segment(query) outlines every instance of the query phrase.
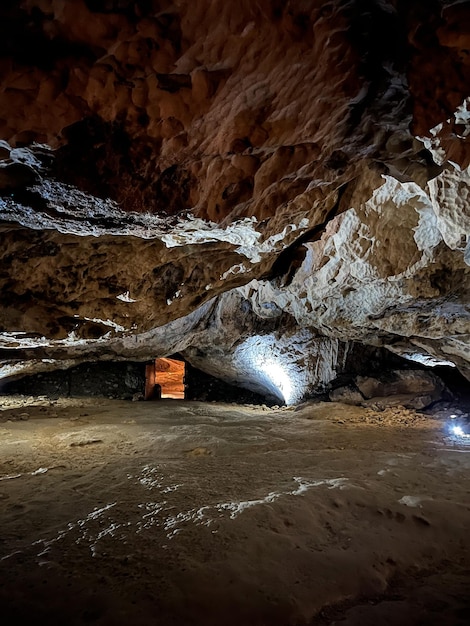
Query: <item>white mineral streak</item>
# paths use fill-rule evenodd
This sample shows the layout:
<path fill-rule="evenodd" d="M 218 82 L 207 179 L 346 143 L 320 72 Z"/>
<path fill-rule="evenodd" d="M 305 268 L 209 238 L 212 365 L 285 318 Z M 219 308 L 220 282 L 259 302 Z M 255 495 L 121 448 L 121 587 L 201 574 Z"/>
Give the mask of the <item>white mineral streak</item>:
<path fill-rule="evenodd" d="M 0 363 L 0 380 L 5 379 L 12 378 L 19 375 L 23 375 L 33 374 L 39 372 L 51 371 L 59 369 L 67 369 L 76 364 L 76 361 L 72 359 L 67 360 L 47 359 L 32 360 L 24 361 L 15 361 L 3 363 Z"/>
<path fill-rule="evenodd" d="M 301 218 L 298 224 L 287 224 L 281 232 L 273 234 L 262 242 L 262 234 L 256 230 L 257 220 L 255 216 L 235 221 L 223 227 L 211 221 L 187 215 L 179 219 L 169 233 L 169 227 L 161 217 L 152 214 L 128 213 L 122 211 L 117 203 L 109 199 L 101 200 L 83 193 L 65 184 L 45 179 L 38 190 L 50 209 L 60 216 L 60 220 L 51 216 L 46 212 L 41 213 L 7 198 L 0 198 L 0 217 L 7 221 L 13 221 L 27 228 L 35 230 L 54 230 L 60 233 L 86 237 L 117 236 L 130 236 L 148 240 L 155 239 L 160 241 L 168 248 L 196 245 L 218 242 L 226 243 L 235 247 L 235 252 L 246 258 L 252 263 L 259 263 L 264 255 L 275 250 L 281 250 L 286 246 L 285 240 L 288 235 L 296 231 L 302 231 L 309 227 L 309 219 Z M 63 204 L 63 197 L 73 196 L 74 208 L 73 214 L 68 213 Z M 122 293 L 120 300 L 129 302 Z"/>
<path fill-rule="evenodd" d="M 126 292 L 119 294 L 116 298 L 124 302 L 131 303 L 138 301 L 130 297 L 130 293 L 131 292 L 127 291 Z"/>
<path fill-rule="evenodd" d="M 467 138 L 470 134 L 470 96 L 463 101 L 463 102 L 456 110 L 455 115 L 454 113 L 455 123 L 458 125 L 465 126 L 458 136 L 462 138 Z"/>
<path fill-rule="evenodd" d="M 347 485 L 348 479 L 344 478 L 315 480 L 310 482 L 300 477 L 294 477 L 293 480 L 297 482 L 299 486 L 293 490 L 285 492 L 270 492 L 263 498 L 244 501 L 227 502 L 214 505 L 213 508 L 220 512 L 230 512 L 229 518 L 234 519 L 247 510 L 253 507 L 274 502 L 285 496 L 297 496 L 304 495 L 312 488 L 321 486 L 325 486 L 329 489 L 344 489 Z"/>
<path fill-rule="evenodd" d="M 15 474 L 7 475 L 0 477 L 0 481 L 9 480 L 10 480 L 22 477 L 25 474 L 20 473 L 19 474 Z"/>
<path fill-rule="evenodd" d="M 418 137 L 419 140 L 422 141 L 425 147 L 431 154 L 434 160 L 437 165 L 442 165 L 446 160 L 446 151 L 442 148 L 440 140 L 439 135 L 443 128 L 443 123 L 441 123 L 430 129 L 430 137 Z"/>
<path fill-rule="evenodd" d="M 232 274 L 236 275 L 237 274 L 244 273 L 248 270 L 247 269 L 243 264 L 238 264 L 234 266 L 233 266 L 227 270 L 224 274 L 220 276 L 220 280 L 224 280 L 229 276 Z"/>
<path fill-rule="evenodd" d="M 430 197 L 437 222 L 437 226 L 447 246 L 452 250 L 458 250 L 463 252 L 466 263 L 470 266 L 470 167 L 461 172 L 452 167 L 444 170 L 441 174 L 429 182 Z"/>
<path fill-rule="evenodd" d="M 114 536 L 115 532 L 122 524 L 111 523 L 109 527 L 103 529 L 101 522 L 105 514 L 111 509 L 116 506 L 117 502 L 113 502 L 102 507 L 93 509 L 84 519 L 79 519 L 73 522 L 69 522 L 66 528 L 59 531 L 56 537 L 49 539 L 42 539 L 37 541 L 32 545 L 42 545 L 42 549 L 37 556 L 45 556 L 52 546 L 70 533 L 74 532 L 79 534 L 76 543 L 85 542 L 89 544 L 90 550 L 94 557 L 96 554 L 96 544 L 107 534 Z M 100 525 L 100 530 L 93 532 L 90 527 L 97 523 Z"/>
<path fill-rule="evenodd" d="M 235 252 L 246 257 L 253 263 L 258 263 L 262 260 L 262 256 L 277 249 L 281 250 L 285 246 L 284 241 L 289 234 L 296 231 L 302 231 L 309 227 L 309 222 L 308 218 L 302 218 L 298 224 L 289 224 L 280 232 L 273 235 L 261 242 L 261 234 L 254 229 L 258 219 L 254 217 L 246 218 L 234 222 L 223 228 L 212 222 L 191 217 L 180 221 L 172 233 L 163 235 L 161 239 L 167 248 L 218 241 L 224 242 L 237 246 Z M 246 271 L 242 263 L 229 269 L 220 279 L 225 279 L 228 274 Z"/>
<path fill-rule="evenodd" d="M 189 345 L 196 345 L 198 337 L 203 337 L 204 321 L 214 306 L 215 298 L 194 311 L 189 315 L 147 332 L 129 336 L 113 336 L 105 335 L 97 339 L 79 339 L 72 333 L 64 340 L 49 340 L 43 337 L 39 344 L 41 348 L 58 348 L 66 350 L 69 358 L 65 360 L 51 358 L 12 362 L 0 362 L 0 380 L 19 375 L 63 369 L 67 369 L 83 361 L 88 360 L 101 349 L 111 349 L 117 358 L 132 358 L 138 355 L 144 360 L 184 351 Z M 20 336 L 15 336 L 14 342 L 5 338 L 8 348 L 27 348 L 35 346 L 34 339 Z"/>
<path fill-rule="evenodd" d="M 124 327 L 108 319 L 104 320 L 97 318 L 84 317 L 83 319 L 112 328 L 114 330 L 120 332 L 126 330 Z"/>
<path fill-rule="evenodd" d="M 44 345 L 50 345 L 50 341 L 43 336 L 41 337 L 35 336 L 33 337 L 29 336 L 24 332 L 0 332 L 0 346 L 5 348 L 34 347 Z"/>
<path fill-rule="evenodd" d="M 458 164 L 448 160 L 447 152 L 442 145 L 441 138 L 450 131 L 454 137 L 459 139 L 464 140 L 470 135 L 470 96 L 463 101 L 463 102 L 456 110 L 454 114 L 451 118 L 447 119 L 445 123 L 441 123 L 430 129 L 428 137 L 417 137 L 424 145 L 426 149 L 428 149 L 437 165 L 442 165 L 449 161 L 457 170 L 461 170 Z M 462 127 L 456 133 L 455 125 Z"/>
<path fill-rule="evenodd" d="M 452 361 L 441 359 L 436 358 L 428 354 L 423 354 L 416 351 L 412 351 L 405 346 L 398 348 L 395 346 L 390 346 L 389 349 L 394 352 L 398 354 L 402 357 L 425 366 L 430 367 L 442 366 L 455 367 L 455 365 Z"/>
<path fill-rule="evenodd" d="M 165 479 L 159 468 L 146 465 L 140 474 L 128 475 L 128 479 L 144 487 L 166 495 L 164 500 L 139 503 L 133 515 L 128 508 L 121 512 L 118 501 L 93 510 L 83 518 L 70 522 L 51 539 L 42 539 L 33 544 L 41 546 L 38 556 L 45 556 L 52 546 L 68 535 L 76 535 L 75 543 L 88 545 L 92 556 L 99 555 L 99 543 L 109 537 L 125 542 L 129 535 L 143 533 L 154 527 L 162 529 L 162 540 L 171 540 L 189 525 L 212 526 L 216 521 L 233 520 L 252 508 L 274 503 L 283 498 L 304 496 L 312 488 L 341 489 L 351 486 L 348 478 L 308 479 L 301 477 L 292 477 L 297 487 L 271 491 L 263 497 L 200 505 L 187 510 L 178 511 L 177 501 L 171 499 L 176 489 L 182 485 L 165 485 Z"/>

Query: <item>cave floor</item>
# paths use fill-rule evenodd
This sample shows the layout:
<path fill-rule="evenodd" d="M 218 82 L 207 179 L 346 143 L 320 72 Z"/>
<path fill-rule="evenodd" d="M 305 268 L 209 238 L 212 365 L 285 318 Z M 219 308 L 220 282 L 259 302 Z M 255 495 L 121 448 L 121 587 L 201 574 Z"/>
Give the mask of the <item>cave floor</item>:
<path fill-rule="evenodd" d="M 0 601 L 2 626 L 22 625 L 179 626 L 203 625 L 275 626 L 339 624 L 353 626 L 469 624 L 470 614 L 470 509 L 469 490 L 470 446 L 449 436 L 444 420 L 403 412 L 397 423 L 381 414 L 339 404 L 305 404 L 295 410 L 165 400 L 151 403 L 88 399 L 0 399 Z"/>

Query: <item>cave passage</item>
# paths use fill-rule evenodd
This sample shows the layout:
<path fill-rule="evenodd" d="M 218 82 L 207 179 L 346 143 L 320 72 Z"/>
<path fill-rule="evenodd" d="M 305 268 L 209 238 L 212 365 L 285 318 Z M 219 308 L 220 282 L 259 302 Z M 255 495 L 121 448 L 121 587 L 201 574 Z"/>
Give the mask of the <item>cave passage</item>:
<path fill-rule="evenodd" d="M 175 399 L 185 399 L 185 363 L 179 360 L 170 358 L 158 358 L 146 365 L 145 400 L 151 400 L 160 398 Z"/>

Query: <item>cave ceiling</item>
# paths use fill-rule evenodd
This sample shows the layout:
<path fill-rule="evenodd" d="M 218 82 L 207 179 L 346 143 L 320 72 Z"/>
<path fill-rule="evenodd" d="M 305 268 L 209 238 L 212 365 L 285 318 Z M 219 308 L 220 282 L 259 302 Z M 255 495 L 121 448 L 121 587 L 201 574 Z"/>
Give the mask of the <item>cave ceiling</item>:
<path fill-rule="evenodd" d="M 236 383 L 292 401 L 328 384 L 344 367 L 358 346 L 381 347 L 421 363 L 449 363 L 470 377 L 470 149 L 470 1 L 335 0 L 331 1 L 164 0 L 3 0 L 0 9 L 0 237 L 0 377 L 6 377 L 100 359 L 147 359 L 179 352 L 202 369 Z"/>

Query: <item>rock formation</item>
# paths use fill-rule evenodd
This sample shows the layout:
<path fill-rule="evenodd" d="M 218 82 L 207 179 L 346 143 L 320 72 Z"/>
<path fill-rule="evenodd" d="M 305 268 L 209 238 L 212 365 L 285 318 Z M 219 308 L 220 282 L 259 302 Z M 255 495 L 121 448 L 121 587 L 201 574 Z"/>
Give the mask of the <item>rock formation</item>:
<path fill-rule="evenodd" d="M 25 0 L 3 2 L 0 11 L 0 63 L 2 70 L 0 106 L 0 229 L 1 235 L 0 374 L 3 378 L 96 360 L 143 360 L 179 353 L 203 371 L 290 403 L 328 386 L 364 350 L 382 347 L 422 364 L 449 363 L 470 378 L 470 207 L 469 135 L 470 131 L 470 1 L 343 0 L 278 2 L 159 0 Z"/>

